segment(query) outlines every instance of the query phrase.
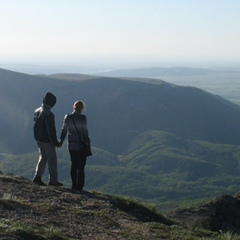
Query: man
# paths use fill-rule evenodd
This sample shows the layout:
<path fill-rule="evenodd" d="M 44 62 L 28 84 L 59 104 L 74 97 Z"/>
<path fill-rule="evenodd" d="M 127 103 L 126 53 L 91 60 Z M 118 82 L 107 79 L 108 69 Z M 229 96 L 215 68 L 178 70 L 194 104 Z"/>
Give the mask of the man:
<path fill-rule="evenodd" d="M 61 145 L 57 139 L 56 135 L 56 131 L 54 115 L 51 109 L 56 103 L 56 97 L 52 93 L 48 92 L 43 99 L 43 103 L 40 107 L 35 110 L 34 115 L 34 137 L 37 143 L 39 150 L 39 157 L 34 176 L 33 181 L 34 183 L 43 186 L 47 186 L 42 180 L 42 176 L 45 170 L 47 162 L 48 164 L 49 176 L 49 180 L 48 185 L 57 186 L 62 186 L 62 183 L 58 182 L 57 163 L 56 147 L 60 147 Z"/>

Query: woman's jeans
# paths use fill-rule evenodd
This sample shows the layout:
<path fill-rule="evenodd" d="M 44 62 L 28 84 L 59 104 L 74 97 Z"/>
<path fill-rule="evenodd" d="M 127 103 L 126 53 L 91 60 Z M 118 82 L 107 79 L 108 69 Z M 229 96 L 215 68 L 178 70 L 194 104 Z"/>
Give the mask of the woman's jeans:
<path fill-rule="evenodd" d="M 78 190 L 82 190 L 84 186 L 85 180 L 85 174 L 84 170 L 86 163 L 86 157 L 84 153 L 80 150 L 75 150 L 77 151 L 69 151 L 71 159 L 71 169 L 70 173 L 72 181 L 72 189 Z"/>

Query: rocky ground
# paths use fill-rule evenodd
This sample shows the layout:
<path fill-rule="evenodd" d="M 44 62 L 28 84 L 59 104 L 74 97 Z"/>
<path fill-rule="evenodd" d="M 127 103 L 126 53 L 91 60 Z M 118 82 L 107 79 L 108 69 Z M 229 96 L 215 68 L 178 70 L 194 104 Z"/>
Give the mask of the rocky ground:
<path fill-rule="evenodd" d="M 196 228 L 202 228 L 210 230 L 216 232 L 221 232 L 225 233 L 230 232 L 239 235 L 240 240 L 240 193 L 236 193 L 235 196 L 225 195 L 218 197 L 210 202 L 199 207 L 180 209 L 168 214 L 168 218 L 174 219 L 190 229 Z"/>
<path fill-rule="evenodd" d="M 41 187 L 32 183 L 29 179 L 19 176 L 0 174 L 0 239 L 12 240 L 13 239 L 41 240 L 48 239 L 56 240 L 77 239 L 112 239 L 137 239 L 141 240 L 158 239 L 203 239 L 213 239 L 217 236 L 214 232 L 205 230 L 210 226 L 202 224 L 200 228 L 196 229 L 197 223 L 191 225 L 194 221 L 193 215 L 194 210 L 190 213 L 183 210 L 170 214 L 168 218 L 148 208 L 130 200 L 99 193 L 86 191 L 78 192 L 62 187 Z M 200 223 L 205 216 L 199 215 Z M 207 216 L 211 214 L 206 212 Z"/>

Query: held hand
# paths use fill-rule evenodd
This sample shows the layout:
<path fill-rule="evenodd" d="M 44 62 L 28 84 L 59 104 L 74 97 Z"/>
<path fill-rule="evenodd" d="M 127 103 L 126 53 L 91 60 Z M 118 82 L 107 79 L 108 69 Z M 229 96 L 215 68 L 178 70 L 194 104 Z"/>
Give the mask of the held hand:
<path fill-rule="evenodd" d="M 63 142 L 61 140 L 57 146 L 57 148 L 61 148 L 63 144 Z"/>

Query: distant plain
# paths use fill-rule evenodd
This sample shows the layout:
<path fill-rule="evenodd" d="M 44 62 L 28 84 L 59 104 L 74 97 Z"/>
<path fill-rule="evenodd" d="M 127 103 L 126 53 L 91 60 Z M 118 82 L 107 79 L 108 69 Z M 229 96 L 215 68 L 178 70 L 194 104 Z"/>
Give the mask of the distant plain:
<path fill-rule="evenodd" d="M 155 77 L 162 80 L 163 80 L 167 82 L 172 83 L 183 86 L 193 86 L 204 90 L 213 94 L 218 95 L 236 104 L 240 105 L 240 72 L 236 71 L 224 72 L 218 71 L 215 73 L 213 73 L 209 75 L 187 76 L 163 76 Z"/>

